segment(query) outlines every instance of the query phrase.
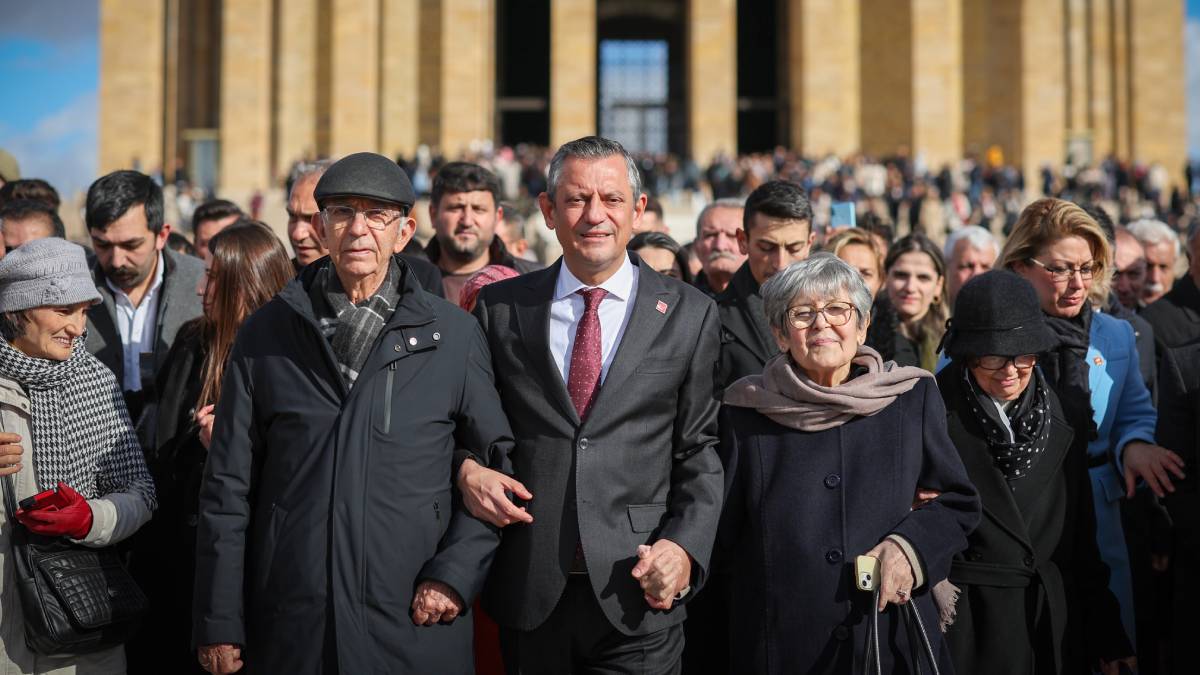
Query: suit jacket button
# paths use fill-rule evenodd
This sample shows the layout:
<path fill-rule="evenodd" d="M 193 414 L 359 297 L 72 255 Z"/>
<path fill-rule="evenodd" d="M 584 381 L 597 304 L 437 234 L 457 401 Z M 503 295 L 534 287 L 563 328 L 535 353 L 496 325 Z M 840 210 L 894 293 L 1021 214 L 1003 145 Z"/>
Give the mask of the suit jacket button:
<path fill-rule="evenodd" d="M 837 548 L 828 550 L 825 556 L 826 560 L 831 564 L 837 564 L 843 561 L 843 552 Z"/>
<path fill-rule="evenodd" d="M 578 443 L 578 448 L 581 450 L 585 450 L 589 447 L 589 442 L 587 438 L 581 438 Z"/>
<path fill-rule="evenodd" d="M 1024 565 L 1027 567 L 1033 567 L 1035 562 L 1034 558 L 1031 556 L 1026 556 L 1023 561 Z"/>
<path fill-rule="evenodd" d="M 840 484 L 841 480 L 840 476 L 835 473 L 831 473 L 824 478 L 824 484 L 826 488 L 832 489 L 836 488 Z"/>
<path fill-rule="evenodd" d="M 834 638 L 840 641 L 844 641 L 848 638 L 850 634 L 850 630 L 844 625 L 839 625 L 834 629 L 833 634 Z"/>

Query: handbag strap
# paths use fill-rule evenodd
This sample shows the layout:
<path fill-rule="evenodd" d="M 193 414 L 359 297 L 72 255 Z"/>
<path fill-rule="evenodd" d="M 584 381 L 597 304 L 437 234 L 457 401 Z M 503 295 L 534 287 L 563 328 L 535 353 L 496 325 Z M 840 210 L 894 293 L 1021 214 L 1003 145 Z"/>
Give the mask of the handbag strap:
<path fill-rule="evenodd" d="M 919 612 L 911 601 L 896 607 L 908 638 L 914 672 L 919 674 L 923 672 L 921 665 L 922 655 L 928 657 L 930 667 L 933 675 L 940 675 L 937 660 Z M 882 675 L 881 658 L 879 643 L 879 625 L 878 621 L 880 612 L 876 609 L 880 592 L 877 586 L 873 593 L 871 608 L 872 616 L 868 622 L 867 639 L 864 661 L 864 674 Z M 886 606 L 885 611 L 892 608 Z"/>

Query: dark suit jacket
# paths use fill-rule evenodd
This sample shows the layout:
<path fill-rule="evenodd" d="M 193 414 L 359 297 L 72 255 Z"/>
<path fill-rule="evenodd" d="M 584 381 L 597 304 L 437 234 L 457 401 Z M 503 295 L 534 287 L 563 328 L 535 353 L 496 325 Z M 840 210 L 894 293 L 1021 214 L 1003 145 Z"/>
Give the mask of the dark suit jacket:
<path fill-rule="evenodd" d="M 650 609 L 631 574 L 638 546 L 666 538 L 683 547 L 693 559 L 693 588 L 699 588 L 707 569 L 722 503 L 723 471 L 715 449 L 717 404 L 713 396 L 713 374 L 718 352 L 717 312 L 712 300 L 683 283 L 661 275 L 631 256 L 639 280 L 634 307 L 603 384 L 585 422 L 579 420 L 548 346 L 550 305 L 562 260 L 548 268 L 484 287 L 474 310 L 488 338 L 498 388 L 517 443 L 510 458 L 512 472 L 535 496 L 527 505 L 535 522 L 506 527 L 484 596 L 485 608 L 504 627 L 531 631 L 547 619 L 563 594 L 577 541 L 581 540 L 595 597 L 612 626 L 626 635 L 644 635 L 680 623 L 686 617 L 683 606 L 664 612 Z"/>
<path fill-rule="evenodd" d="M 766 362 L 779 352 L 763 312 L 763 301 L 759 292 L 760 286 L 751 273 L 748 263 L 744 263 L 735 274 L 726 288 L 715 297 L 721 326 L 721 339 L 717 383 L 720 392 L 744 376 L 761 374 Z"/>
<path fill-rule="evenodd" d="M 968 547 L 953 560 L 949 580 L 961 589 L 955 621 L 946 636 L 958 673 L 1081 673 L 1100 656 L 1110 659 L 1133 653 L 1122 628 L 1116 598 L 1108 589 L 1109 570 L 1102 561 L 1096 542 L 1094 505 L 1085 454 L 1070 451 L 1074 432 L 1066 421 L 1058 397 L 1050 390 L 1048 411 L 1050 430 L 1048 445 L 1028 475 L 1010 484 L 996 467 L 979 422 L 966 405 L 961 365 L 952 362 L 938 374 L 938 384 L 947 406 L 948 433 L 981 497 L 984 518 L 968 539 Z"/>
<path fill-rule="evenodd" d="M 1178 281 L 1170 291 L 1157 301 L 1148 306 L 1141 312 L 1141 316 L 1153 326 L 1156 343 L 1162 348 L 1173 348 L 1200 339 L 1200 292 L 1190 275 L 1186 275 Z"/>

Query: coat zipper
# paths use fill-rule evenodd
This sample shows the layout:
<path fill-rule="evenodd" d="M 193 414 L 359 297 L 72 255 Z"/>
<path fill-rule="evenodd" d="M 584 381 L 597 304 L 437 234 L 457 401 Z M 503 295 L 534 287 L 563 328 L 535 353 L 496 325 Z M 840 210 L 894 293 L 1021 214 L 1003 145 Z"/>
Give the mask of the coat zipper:
<path fill-rule="evenodd" d="M 386 381 L 386 385 L 384 399 L 383 426 L 383 431 L 385 434 L 390 433 L 392 407 L 393 385 L 397 364 L 394 360 L 389 366 Z"/>
<path fill-rule="evenodd" d="M 435 519 L 440 522 L 440 507 L 439 500 L 435 500 L 433 504 L 433 508 L 435 515 Z"/>

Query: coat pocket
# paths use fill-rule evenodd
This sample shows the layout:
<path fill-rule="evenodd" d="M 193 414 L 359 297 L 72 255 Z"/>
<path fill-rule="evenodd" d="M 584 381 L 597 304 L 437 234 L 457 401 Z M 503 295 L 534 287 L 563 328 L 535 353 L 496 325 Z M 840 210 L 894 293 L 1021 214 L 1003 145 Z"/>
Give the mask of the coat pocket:
<path fill-rule="evenodd" d="M 656 503 L 654 504 L 628 505 L 627 510 L 633 532 L 651 532 L 659 527 L 667 512 L 667 507 L 665 503 Z"/>

